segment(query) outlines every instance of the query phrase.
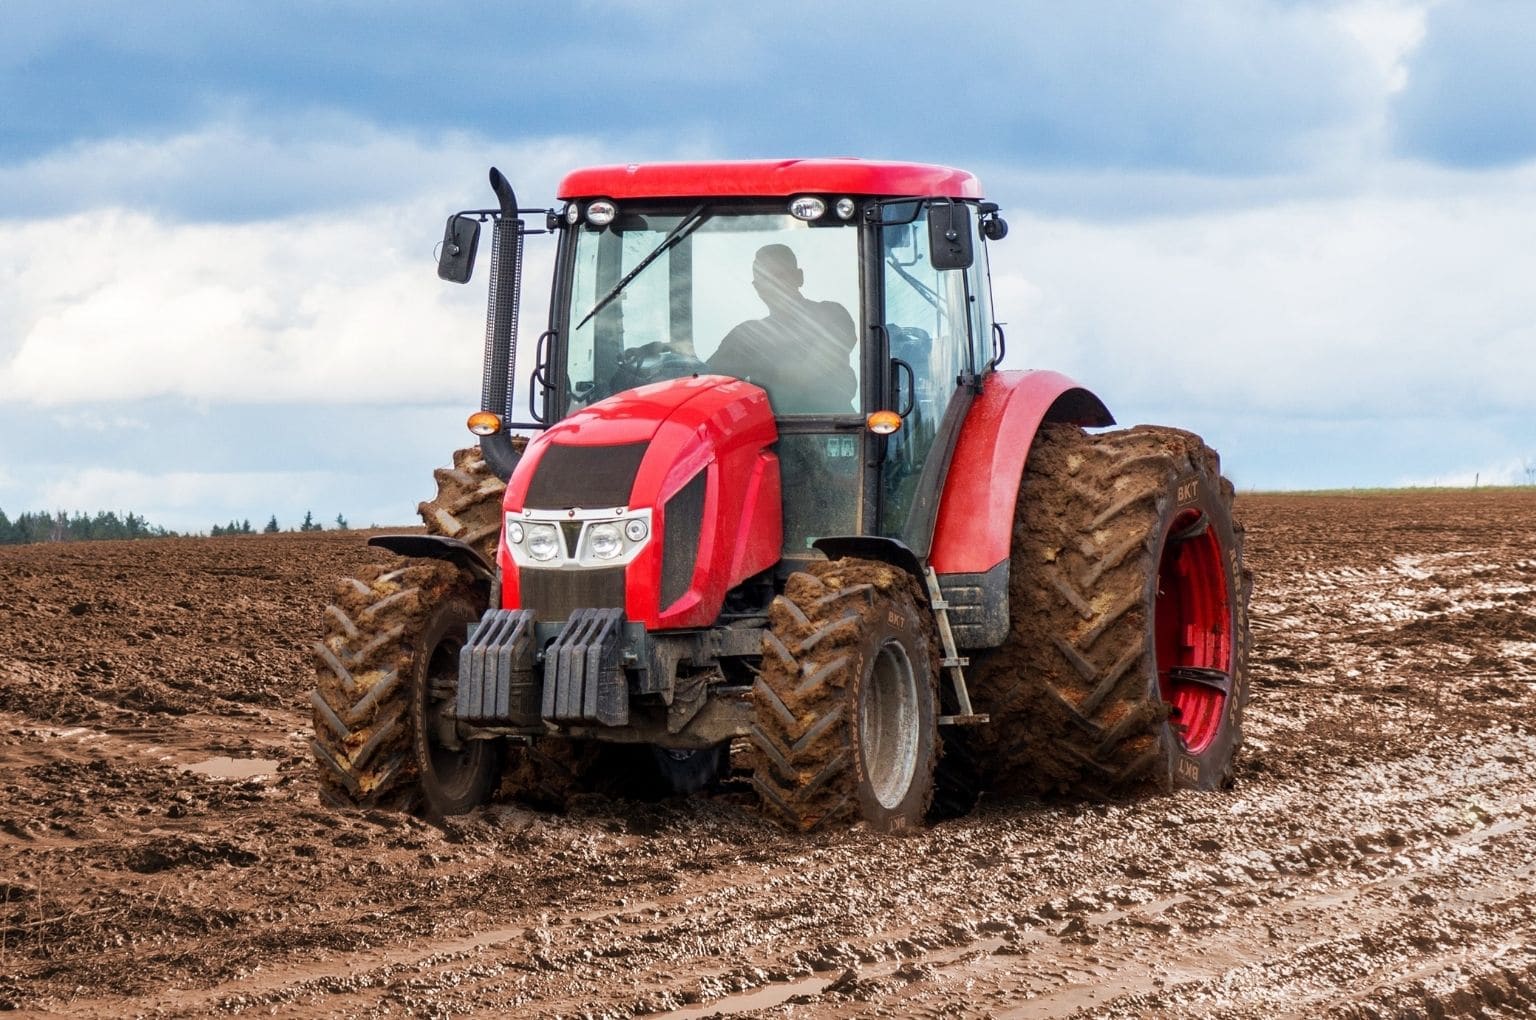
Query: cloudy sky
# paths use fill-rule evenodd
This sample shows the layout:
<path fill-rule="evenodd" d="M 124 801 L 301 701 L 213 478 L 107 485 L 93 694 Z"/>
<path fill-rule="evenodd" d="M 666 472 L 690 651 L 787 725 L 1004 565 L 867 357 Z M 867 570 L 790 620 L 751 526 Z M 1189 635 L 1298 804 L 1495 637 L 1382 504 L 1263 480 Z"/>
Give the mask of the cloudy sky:
<path fill-rule="evenodd" d="M 431 260 L 447 212 L 489 202 L 486 166 L 507 170 L 524 204 L 548 204 L 562 171 L 587 162 L 844 154 L 948 163 L 975 170 L 1013 229 L 992 251 L 998 316 L 1008 323 L 1011 367 L 1057 367 L 1097 390 L 1123 422 L 1178 423 L 1206 434 L 1241 489 L 1536 481 L 1536 73 L 1529 58 L 1536 6 L 1514 0 L 1191 0 L 1184 2 L 809 3 L 569 2 L 559 4 L 0 1 L 0 509 L 132 509 L 169 528 L 198 529 L 233 518 L 403 523 L 431 489 L 430 471 L 468 438 L 461 422 L 478 401 L 484 289 L 441 284 Z M 542 314 L 548 259 L 535 252 L 527 281 L 528 313 Z"/>

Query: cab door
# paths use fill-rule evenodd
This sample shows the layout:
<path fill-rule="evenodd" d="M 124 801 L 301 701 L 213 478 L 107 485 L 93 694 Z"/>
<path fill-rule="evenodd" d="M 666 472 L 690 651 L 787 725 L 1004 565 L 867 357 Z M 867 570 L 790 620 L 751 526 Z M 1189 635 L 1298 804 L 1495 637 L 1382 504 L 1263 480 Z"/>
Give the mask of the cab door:
<path fill-rule="evenodd" d="M 991 316 L 983 246 L 972 232 L 973 264 L 964 270 L 935 268 L 929 230 L 932 204 L 915 202 L 885 206 L 879 240 L 886 394 L 884 407 L 903 413 L 903 427 L 886 439 L 879 469 L 878 534 L 901 540 L 925 560 L 948 463 L 985 363 L 978 364 L 977 338 L 991 336 Z M 975 231 L 974 217 L 966 217 L 967 232 Z"/>

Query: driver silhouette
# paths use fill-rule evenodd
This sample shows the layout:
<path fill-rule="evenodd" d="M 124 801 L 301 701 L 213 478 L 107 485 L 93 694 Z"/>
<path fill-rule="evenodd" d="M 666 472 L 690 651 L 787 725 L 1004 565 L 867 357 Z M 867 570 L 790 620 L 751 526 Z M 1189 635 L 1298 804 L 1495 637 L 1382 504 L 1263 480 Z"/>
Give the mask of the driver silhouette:
<path fill-rule="evenodd" d="M 805 280 L 792 248 L 776 242 L 759 248 L 752 263 L 753 287 L 769 311 L 767 317 L 746 321 L 731 329 L 707 363 L 710 371 L 749 381 L 767 390 L 776 413 L 829 414 L 852 412 L 857 394 L 857 378 L 848 360 L 858 341 L 854 322 L 846 308 L 835 301 L 813 301 L 800 294 Z"/>

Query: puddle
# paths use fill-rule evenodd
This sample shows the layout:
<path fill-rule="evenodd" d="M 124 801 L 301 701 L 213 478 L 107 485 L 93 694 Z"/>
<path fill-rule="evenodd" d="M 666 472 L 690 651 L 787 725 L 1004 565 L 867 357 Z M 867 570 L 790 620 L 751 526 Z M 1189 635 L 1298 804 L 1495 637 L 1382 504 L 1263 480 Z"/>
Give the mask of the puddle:
<path fill-rule="evenodd" d="M 727 1016 L 742 1012 L 765 1009 L 780 1005 L 796 995 L 814 995 L 834 982 L 832 978 L 810 978 L 786 984 L 775 984 L 750 992 L 722 997 L 709 1004 L 690 1007 L 657 1015 L 657 1020 L 701 1020 L 708 1017 Z"/>
<path fill-rule="evenodd" d="M 195 772 L 215 778 L 230 779 L 247 779 L 262 776 L 276 775 L 279 764 L 277 760 L 256 758 L 252 759 L 238 759 L 225 756 L 219 756 L 195 763 L 182 765 L 181 770 Z"/>

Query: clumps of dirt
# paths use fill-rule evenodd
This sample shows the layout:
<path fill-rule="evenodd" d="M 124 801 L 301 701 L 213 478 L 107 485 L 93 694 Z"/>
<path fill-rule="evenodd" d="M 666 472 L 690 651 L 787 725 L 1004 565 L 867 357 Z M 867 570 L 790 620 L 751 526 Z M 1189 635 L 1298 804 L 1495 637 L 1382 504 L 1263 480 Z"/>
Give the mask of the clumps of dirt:
<path fill-rule="evenodd" d="M 1500 608 L 1472 608 L 1467 610 L 1407 621 L 1395 629 L 1395 635 L 1403 641 L 1414 642 L 1432 642 L 1461 645 L 1480 640 L 1513 641 L 1536 641 L 1536 613 Z"/>
<path fill-rule="evenodd" d="M 102 722 L 131 726 L 168 715 L 199 713 L 246 716 L 303 700 L 314 681 L 305 647 L 316 630 L 316 613 L 337 578 L 389 555 L 367 546 L 361 533 L 330 535 L 291 534 L 156 542 L 152 554 L 136 542 L 103 542 L 7 547 L 0 559 L 0 590 L 7 592 L 7 644 L 0 671 L 26 672 L 31 682 L 0 682 L 0 709 L 55 723 Z"/>

